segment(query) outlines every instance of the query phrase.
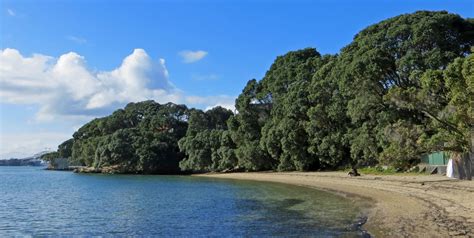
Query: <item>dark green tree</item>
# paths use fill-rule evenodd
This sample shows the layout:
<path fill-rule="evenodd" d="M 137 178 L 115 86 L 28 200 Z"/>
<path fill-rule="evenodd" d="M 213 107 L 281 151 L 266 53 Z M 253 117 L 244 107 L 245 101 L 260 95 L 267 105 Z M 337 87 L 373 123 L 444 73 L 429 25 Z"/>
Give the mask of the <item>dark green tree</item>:
<path fill-rule="evenodd" d="M 309 95 L 308 89 L 314 73 L 324 64 L 319 53 L 314 49 L 308 48 L 302 50 L 289 52 L 283 56 L 279 56 L 272 65 L 270 69 L 260 83 L 262 86 L 262 92 L 260 94 L 271 98 L 271 107 L 270 118 L 261 130 L 262 136 L 260 143 L 261 148 L 272 157 L 273 160 L 278 161 L 276 165 L 278 170 L 308 170 L 315 164 L 315 158 L 308 153 L 308 138 L 305 127 L 308 120 L 307 112 L 310 106 Z"/>
<path fill-rule="evenodd" d="M 308 117 L 306 128 L 308 135 L 309 151 L 311 155 L 317 158 L 318 166 L 321 169 L 331 169 L 337 167 L 351 164 L 350 155 L 350 145 L 346 137 L 348 132 L 351 127 L 350 119 L 347 115 L 347 104 L 348 100 L 343 94 L 340 88 L 340 73 L 341 68 L 338 64 L 338 58 L 335 56 L 326 56 L 325 63 L 314 75 L 309 90 L 310 107 L 307 113 Z"/>
<path fill-rule="evenodd" d="M 261 129 L 270 117 L 270 113 L 272 105 L 272 98 L 268 95 L 262 97 L 262 87 L 255 79 L 248 81 L 246 86 L 236 100 L 236 110 L 239 112 L 228 120 L 228 125 L 232 139 L 236 146 L 235 154 L 238 160 L 238 167 L 250 171 L 265 170 L 274 168 L 276 161 L 272 160 L 270 157 L 259 145 L 261 134 Z"/>
<path fill-rule="evenodd" d="M 386 133 L 386 128 L 399 121 L 405 121 L 399 125 L 411 124 L 418 125 L 426 124 L 428 117 L 421 111 L 391 106 L 388 94 L 389 90 L 399 89 L 404 90 L 411 88 L 421 89 L 421 79 L 423 72 L 432 69 L 444 69 L 455 58 L 464 56 L 469 52 L 469 48 L 473 43 L 473 25 L 458 15 L 448 13 L 443 11 L 439 12 L 420 11 L 412 14 L 406 14 L 385 20 L 369 27 L 357 34 L 352 43 L 343 49 L 339 57 L 337 66 L 341 80 L 340 89 L 349 100 L 347 104 L 347 113 L 352 123 L 347 136 L 350 144 L 352 157 L 360 162 L 375 162 L 383 151 L 390 147 L 391 142 Z M 403 166 L 409 166 L 408 162 Z"/>
<path fill-rule="evenodd" d="M 405 89 L 392 89 L 388 95 L 392 103 L 398 107 L 423 112 L 428 119 L 426 129 L 418 132 L 415 138 L 417 143 L 412 146 L 419 150 L 423 149 L 427 151 L 438 151 L 442 150 L 451 152 L 452 156 L 460 160 L 467 165 L 466 168 L 469 168 L 474 160 L 473 156 L 474 149 L 473 145 L 474 135 L 474 54 L 464 57 L 460 57 L 454 60 L 446 69 L 428 70 L 421 76 L 421 88 L 412 87 Z M 465 174 L 467 179 L 472 179 L 472 175 L 468 170 Z M 389 155 L 399 154 L 398 149 Z M 400 138 L 405 140 L 410 137 L 406 135 Z"/>
<path fill-rule="evenodd" d="M 153 101 L 146 101 L 138 103 L 130 103 L 123 109 L 119 109 L 107 117 L 95 119 L 80 128 L 73 136 L 72 153 L 71 161 L 99 169 L 106 168 L 111 172 L 124 173 L 180 173 L 179 162 L 185 157 L 178 149 L 178 140 L 185 136 L 188 124 L 188 110 L 186 106 L 169 103 L 161 105 Z"/>
<path fill-rule="evenodd" d="M 268 170 L 307 170 L 330 169 L 347 166 L 374 165 L 381 162 L 404 170 L 417 163 L 422 154 L 437 150 L 451 151 L 455 155 L 466 159 L 473 150 L 473 59 L 469 49 L 474 43 L 474 21 L 446 12 L 419 11 L 394 17 L 368 27 L 357 34 L 352 42 L 341 50 L 340 54 L 321 56 L 315 49 L 309 48 L 290 52 L 277 58 L 261 80 L 250 79 L 235 102 L 235 115 L 229 110 L 219 107 L 205 112 L 170 103 L 162 105 L 152 101 L 132 103 L 106 117 L 92 120 L 74 133 L 73 138 L 60 145 L 57 151 L 44 158 L 59 156 L 68 158 L 75 163 L 98 168 L 106 168 L 125 173 L 174 173 L 183 170 L 194 172 L 245 170 L 249 171 Z"/>
<path fill-rule="evenodd" d="M 231 146 L 228 141 L 222 138 L 227 127 L 226 122 L 233 113 L 229 110 L 220 107 L 216 107 L 205 112 L 198 110 L 194 110 L 190 113 L 189 122 L 189 126 L 185 137 L 184 137 L 178 142 L 180 150 L 186 154 L 186 159 L 180 162 L 180 168 L 185 171 L 200 172 L 218 171 L 226 169 L 231 169 L 235 164 L 232 160 L 232 152 L 229 152 Z"/>

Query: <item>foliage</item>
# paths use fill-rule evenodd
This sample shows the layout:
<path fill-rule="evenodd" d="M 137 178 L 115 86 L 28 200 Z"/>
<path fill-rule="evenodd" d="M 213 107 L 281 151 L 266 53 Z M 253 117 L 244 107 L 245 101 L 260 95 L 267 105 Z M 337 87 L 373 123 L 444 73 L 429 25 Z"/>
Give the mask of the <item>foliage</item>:
<path fill-rule="evenodd" d="M 72 160 L 87 166 L 98 168 L 109 167 L 115 167 L 116 172 L 127 173 L 176 173 L 180 171 L 178 165 L 184 156 L 179 150 L 177 143 L 185 134 L 187 129 L 188 109 L 183 105 L 178 105 L 170 103 L 162 105 L 152 101 L 146 101 L 139 103 L 130 103 L 123 109 L 117 110 L 110 116 L 93 120 L 82 127 L 73 135 L 74 139 L 72 147 Z"/>
<path fill-rule="evenodd" d="M 428 70 L 422 74 L 420 90 L 412 88 L 405 90 L 392 90 L 390 95 L 393 103 L 402 108 L 407 108 L 420 111 L 424 113 L 428 119 L 427 129 L 421 138 L 421 143 L 426 146 L 429 151 L 443 150 L 461 154 L 470 152 L 473 146 L 471 139 L 474 132 L 474 57 L 472 54 L 466 57 L 460 57 L 456 59 L 444 69 Z"/>
<path fill-rule="evenodd" d="M 339 71 L 341 79 L 340 89 L 348 99 L 347 108 L 347 114 L 351 120 L 351 125 L 347 135 L 351 149 L 351 157 L 359 163 L 376 163 L 382 157 L 391 158 L 394 164 L 409 165 L 398 160 L 403 158 L 395 156 L 406 152 L 406 148 L 397 141 L 387 137 L 387 127 L 391 127 L 399 121 L 405 121 L 397 125 L 427 125 L 429 120 L 425 112 L 416 108 L 401 107 L 392 103 L 393 90 L 404 94 L 416 94 L 422 90 L 422 76 L 425 71 L 443 69 L 456 58 L 466 56 L 469 52 L 469 46 L 474 43 L 473 31 L 474 25 L 459 16 L 445 12 L 435 12 L 422 11 L 412 14 L 407 14 L 388 19 L 367 28 L 357 34 L 352 43 L 343 49 L 338 60 L 339 66 L 334 67 Z M 398 146 L 391 145 L 398 142 Z M 409 161 L 413 156 L 408 156 Z"/>
<path fill-rule="evenodd" d="M 187 158 L 180 162 L 180 168 L 185 171 L 202 172 L 217 171 L 232 167 L 236 165 L 236 160 L 233 152 L 234 146 L 228 135 L 226 122 L 233 113 L 229 110 L 220 107 L 216 107 L 208 111 L 204 112 L 200 110 L 195 110 L 191 112 L 189 119 L 189 126 L 186 135 L 178 142 L 180 150 L 186 154 Z"/>
<path fill-rule="evenodd" d="M 309 97 L 311 106 L 307 112 L 308 118 L 306 125 L 306 130 L 308 134 L 309 151 L 314 157 L 318 158 L 318 164 L 320 169 L 334 168 L 352 162 L 349 160 L 350 148 L 346 137 L 349 129 L 351 129 L 350 119 L 346 114 L 346 107 L 348 99 L 343 95 L 339 86 L 340 82 L 338 62 L 336 56 L 326 56 L 327 63 L 320 68 L 314 75 L 309 90 Z"/>
<path fill-rule="evenodd" d="M 64 158 L 70 158 L 72 155 L 72 148 L 74 140 L 72 139 L 70 139 L 65 141 L 58 146 L 58 150 L 57 150 L 59 157 Z"/>
<path fill-rule="evenodd" d="M 235 102 L 236 114 L 219 107 L 205 112 L 170 103 L 162 105 L 152 101 L 130 104 L 107 117 L 92 120 L 74 133 L 73 138 L 60 146 L 58 153 L 78 163 L 96 167 L 117 167 L 120 172 L 165 173 L 182 171 L 199 172 L 243 170 L 251 171 L 268 170 L 319 170 L 382 164 L 392 166 L 398 170 L 408 169 L 418 162 L 421 155 L 436 150 L 446 150 L 464 154 L 474 150 L 472 145 L 474 112 L 474 57 L 468 49 L 474 44 L 474 21 L 446 12 L 419 11 L 394 17 L 368 27 L 357 34 L 352 42 L 335 55 L 322 55 L 312 48 L 289 52 L 277 58 L 261 80 L 250 79 Z"/>
<path fill-rule="evenodd" d="M 59 145 L 57 151 L 55 151 L 43 154 L 41 157 L 42 160 L 49 161 L 51 162 L 52 161 L 55 159 L 59 158 L 63 158 L 70 159 L 72 155 L 72 153 L 73 139 L 68 139 L 70 140 L 65 141 Z"/>
<path fill-rule="evenodd" d="M 262 86 L 254 79 L 249 81 L 239 96 L 236 100 L 236 108 L 239 113 L 230 118 L 228 122 L 228 126 L 231 133 L 232 140 L 236 146 L 235 152 L 238 162 L 238 166 L 246 170 L 254 171 L 259 170 L 266 170 L 274 167 L 274 161 L 272 161 L 267 153 L 259 147 L 259 142 L 261 135 L 261 129 L 270 116 L 271 106 L 271 97 L 261 97 L 260 95 Z"/>
<path fill-rule="evenodd" d="M 59 153 L 57 151 L 53 151 L 53 152 L 46 153 L 41 156 L 41 160 L 47 161 L 51 161 L 57 158 L 60 158 Z"/>

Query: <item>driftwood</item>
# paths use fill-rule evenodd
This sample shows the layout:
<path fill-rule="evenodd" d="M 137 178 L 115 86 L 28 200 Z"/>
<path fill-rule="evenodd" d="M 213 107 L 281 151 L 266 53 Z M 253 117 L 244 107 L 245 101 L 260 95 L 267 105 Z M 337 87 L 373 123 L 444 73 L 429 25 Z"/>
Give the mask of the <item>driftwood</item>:
<path fill-rule="evenodd" d="M 360 175 L 357 170 L 356 168 L 352 168 L 352 170 L 347 174 L 351 176 L 351 177 L 356 176 L 360 176 Z"/>

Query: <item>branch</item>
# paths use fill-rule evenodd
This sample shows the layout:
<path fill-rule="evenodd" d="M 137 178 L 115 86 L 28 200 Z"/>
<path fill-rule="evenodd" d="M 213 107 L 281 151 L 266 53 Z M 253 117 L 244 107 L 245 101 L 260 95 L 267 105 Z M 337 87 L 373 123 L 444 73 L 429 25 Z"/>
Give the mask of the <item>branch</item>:
<path fill-rule="evenodd" d="M 424 113 L 429 116 L 429 117 L 434 119 L 447 127 L 458 134 L 462 137 L 464 137 L 464 134 L 455 127 L 455 126 L 448 122 L 442 120 L 436 117 L 436 116 L 429 112 L 425 110 L 420 110 Z"/>

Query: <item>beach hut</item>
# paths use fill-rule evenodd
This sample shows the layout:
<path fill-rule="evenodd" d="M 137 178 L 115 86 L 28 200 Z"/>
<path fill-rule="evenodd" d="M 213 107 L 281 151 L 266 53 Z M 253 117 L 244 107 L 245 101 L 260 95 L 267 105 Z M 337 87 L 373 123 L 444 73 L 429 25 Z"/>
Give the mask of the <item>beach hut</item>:
<path fill-rule="evenodd" d="M 429 154 L 424 155 L 421 160 L 422 163 L 425 164 L 433 166 L 445 166 L 447 165 L 449 160 L 449 156 L 446 152 L 442 151 L 437 151 L 439 152 L 433 152 Z"/>
<path fill-rule="evenodd" d="M 436 151 L 422 156 L 420 166 L 426 168 L 426 172 L 432 174 L 446 174 L 447 166 L 449 159 L 449 154 L 443 151 Z"/>
<path fill-rule="evenodd" d="M 468 156 L 466 158 L 462 158 L 460 154 L 451 154 L 447 152 L 441 151 L 429 153 L 422 156 L 420 165 L 426 168 L 426 172 L 432 174 L 436 173 L 445 175 L 451 178 L 461 178 L 459 179 L 471 178 L 474 173 L 474 166 L 472 166 L 474 163 L 473 159 Z"/>

